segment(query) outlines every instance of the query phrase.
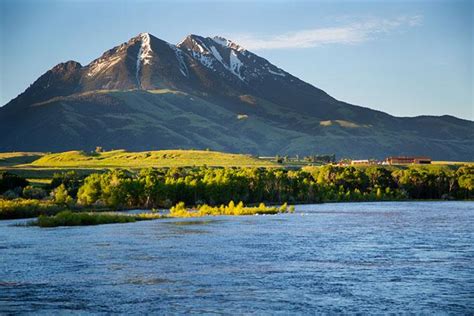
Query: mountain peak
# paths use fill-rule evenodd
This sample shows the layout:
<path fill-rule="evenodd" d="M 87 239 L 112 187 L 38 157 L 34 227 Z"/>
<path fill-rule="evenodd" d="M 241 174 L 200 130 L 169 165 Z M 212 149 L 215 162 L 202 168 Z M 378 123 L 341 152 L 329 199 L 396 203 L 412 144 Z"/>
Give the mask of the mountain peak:
<path fill-rule="evenodd" d="M 151 47 L 151 38 L 149 33 L 140 33 L 139 36 L 141 40 L 141 45 L 138 54 L 137 64 L 137 68 L 139 68 L 139 62 L 141 62 L 145 65 L 151 63 L 152 55 L 153 51 Z"/>
<path fill-rule="evenodd" d="M 148 39 L 153 38 L 157 39 L 158 38 L 148 32 L 142 32 L 137 35 L 133 37 L 132 37 L 130 41 L 132 41 L 137 42 L 135 41 L 150 40 Z"/>
<path fill-rule="evenodd" d="M 231 49 L 240 52 L 246 52 L 246 49 L 240 45 L 232 41 L 221 36 L 208 37 L 204 37 L 199 35 L 194 34 L 190 34 L 184 38 L 181 42 L 176 45 L 179 46 L 185 46 L 186 42 L 191 43 L 196 47 L 197 47 L 199 52 L 202 53 L 206 50 L 208 50 L 208 47 L 206 47 L 206 43 L 208 46 L 210 43 L 217 44 L 222 47 Z"/>
<path fill-rule="evenodd" d="M 190 34 L 187 36 L 180 42 L 176 45 L 179 48 L 185 47 L 186 48 L 200 53 L 201 54 L 208 52 L 209 52 L 209 48 L 205 45 L 206 39 L 203 37 L 198 35 L 192 34 Z"/>
<path fill-rule="evenodd" d="M 224 47 L 228 47 L 235 50 L 240 51 L 246 51 L 246 49 L 238 44 L 221 36 L 214 36 L 212 39 L 214 42 Z"/>

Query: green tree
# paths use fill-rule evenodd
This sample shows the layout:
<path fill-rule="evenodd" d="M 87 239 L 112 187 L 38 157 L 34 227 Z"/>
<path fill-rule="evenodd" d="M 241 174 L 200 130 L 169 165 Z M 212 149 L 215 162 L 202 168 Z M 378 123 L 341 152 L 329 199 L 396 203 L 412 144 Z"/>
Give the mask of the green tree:
<path fill-rule="evenodd" d="M 68 207 L 73 203 L 73 198 L 69 195 L 67 190 L 64 184 L 61 184 L 60 186 L 55 189 L 52 193 L 53 193 L 53 199 L 56 204 L 61 205 Z"/>
<path fill-rule="evenodd" d="M 83 185 L 79 188 L 77 196 L 79 203 L 83 205 L 90 205 L 96 202 L 100 199 L 102 193 L 101 182 L 101 174 L 95 173 L 85 178 Z"/>

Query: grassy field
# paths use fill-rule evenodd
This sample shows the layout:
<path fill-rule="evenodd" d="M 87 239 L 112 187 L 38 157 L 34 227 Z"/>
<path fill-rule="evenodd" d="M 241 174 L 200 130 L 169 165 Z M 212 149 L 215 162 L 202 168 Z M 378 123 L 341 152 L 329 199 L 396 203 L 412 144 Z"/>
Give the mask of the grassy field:
<path fill-rule="evenodd" d="M 437 165 L 473 165 L 474 163 L 474 162 L 469 162 L 451 161 L 432 161 L 432 164 Z"/>
<path fill-rule="evenodd" d="M 119 168 L 135 170 L 150 167 L 189 167 L 194 166 L 237 167 L 277 167 L 281 166 L 271 161 L 259 159 L 248 155 L 196 150 L 168 150 L 137 152 L 128 152 L 124 150 L 114 150 L 100 153 L 79 151 L 71 151 L 59 153 L 31 153 L 27 152 L 7 153 L 0 153 L 0 171 L 8 171 L 27 178 L 37 185 L 47 184 L 48 180 L 52 178 L 54 173 L 72 170 L 85 175 L 96 172 L 104 171 L 111 168 Z"/>
<path fill-rule="evenodd" d="M 248 155 L 224 153 L 211 151 L 189 150 L 169 150 L 138 152 L 128 152 L 124 150 L 115 150 L 106 152 L 94 153 L 86 153 L 82 151 L 73 151 L 51 154 L 47 154 L 31 162 L 20 167 L 62 168 L 134 168 L 157 167 L 167 167 L 208 166 L 237 167 L 267 167 L 276 166 L 272 162 L 261 160 Z"/>
<path fill-rule="evenodd" d="M 33 162 L 38 159 L 44 155 L 46 155 L 44 153 L 32 152 L 10 152 L 8 153 L 0 153 L 0 168 L 2 167 L 6 167 L 19 165 L 32 163 Z"/>

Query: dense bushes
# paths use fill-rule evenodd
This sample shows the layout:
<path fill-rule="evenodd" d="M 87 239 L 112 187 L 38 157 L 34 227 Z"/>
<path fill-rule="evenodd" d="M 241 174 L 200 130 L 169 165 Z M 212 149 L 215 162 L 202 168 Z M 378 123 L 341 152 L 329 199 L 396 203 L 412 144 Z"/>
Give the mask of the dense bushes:
<path fill-rule="evenodd" d="M 226 204 L 230 201 L 242 201 L 247 204 L 264 202 L 277 203 L 295 203 L 337 201 L 364 201 L 410 199 L 473 198 L 473 188 L 474 168 L 466 166 L 455 171 L 441 168 L 423 168 L 415 167 L 391 171 L 384 167 L 355 168 L 328 165 L 322 167 L 293 171 L 265 168 L 193 168 L 145 169 L 137 174 L 117 170 L 102 174 L 93 174 L 86 178 L 78 193 L 78 203 L 85 205 L 104 205 L 115 208 L 138 207 L 147 208 L 168 207 L 182 201 L 187 205 L 207 204 L 212 206 Z"/>
<path fill-rule="evenodd" d="M 0 199 L 0 219 L 8 219 L 23 218 L 36 217 L 40 215 L 51 215 L 55 214 L 60 211 L 64 208 L 56 204 L 51 201 L 47 201 L 31 199 L 26 200 L 24 199 L 8 200 Z"/>
<path fill-rule="evenodd" d="M 67 171 L 69 172 L 56 173 L 54 174 L 49 187 L 51 190 L 63 185 L 65 189 L 72 198 L 76 198 L 78 190 L 83 183 L 84 177 L 80 175 L 74 171 Z"/>
<path fill-rule="evenodd" d="M 24 198 L 29 199 L 42 199 L 46 197 L 47 195 L 46 191 L 43 188 L 30 186 L 25 186 L 27 187 L 23 188 L 22 195 Z"/>
<path fill-rule="evenodd" d="M 73 226 L 101 225 L 99 224 L 126 223 L 135 222 L 136 218 L 132 216 L 120 214 L 100 213 L 76 213 L 69 211 L 63 211 L 53 216 L 39 216 L 38 220 L 31 224 L 43 227 Z"/>
<path fill-rule="evenodd" d="M 0 194 L 3 194 L 8 191 L 14 191 L 16 195 L 22 194 L 21 193 L 23 189 L 23 188 L 27 186 L 28 185 L 28 181 L 22 177 L 16 175 L 8 172 L 0 172 Z"/>

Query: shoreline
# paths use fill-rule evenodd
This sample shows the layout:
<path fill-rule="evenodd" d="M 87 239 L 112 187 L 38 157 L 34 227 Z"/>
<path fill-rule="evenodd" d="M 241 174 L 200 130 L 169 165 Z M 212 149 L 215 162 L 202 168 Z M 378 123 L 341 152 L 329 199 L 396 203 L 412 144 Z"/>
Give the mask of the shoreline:
<path fill-rule="evenodd" d="M 287 204 L 295 207 L 299 206 L 310 205 L 337 204 L 360 204 L 365 203 L 369 204 L 378 203 L 410 203 L 417 202 L 415 203 L 449 202 L 463 202 L 470 203 L 474 202 L 474 199 L 457 200 L 425 199 L 411 199 L 409 200 L 392 200 L 370 201 L 332 201 L 312 203 L 301 203 Z M 124 208 L 116 210 L 109 209 L 105 208 L 96 209 L 84 208 L 79 208 L 65 209 L 61 211 L 67 210 L 76 213 L 105 213 L 109 212 L 120 213 L 125 213 L 135 211 L 144 211 L 150 213 L 159 213 L 171 210 L 168 208 L 152 209 L 131 207 L 132 208 Z M 40 214 L 36 216 L 20 217 L 0 218 L 0 221 L 21 220 L 31 219 L 38 218 L 39 216 L 45 214 Z M 268 206 L 273 207 L 283 205 L 280 203 L 263 203 Z M 254 207 L 259 205 L 259 203 L 250 203 L 245 205 L 249 207 Z"/>

